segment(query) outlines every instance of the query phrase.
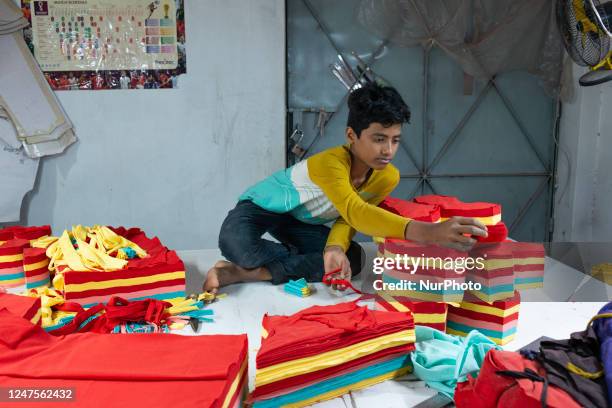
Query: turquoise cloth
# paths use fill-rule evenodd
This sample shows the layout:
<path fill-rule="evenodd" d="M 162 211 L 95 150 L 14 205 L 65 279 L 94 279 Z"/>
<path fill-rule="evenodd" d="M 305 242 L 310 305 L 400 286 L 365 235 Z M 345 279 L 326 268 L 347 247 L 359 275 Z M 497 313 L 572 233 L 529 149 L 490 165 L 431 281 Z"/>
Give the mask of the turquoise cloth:
<path fill-rule="evenodd" d="M 457 382 L 466 381 L 468 373 L 477 376 L 487 352 L 492 349 L 502 349 L 491 340 L 477 331 L 473 330 L 465 338 L 446 334 L 440 331 L 424 326 L 416 325 L 416 349 L 411 356 L 414 369 L 414 374 L 432 388 L 453 399 L 454 392 Z"/>

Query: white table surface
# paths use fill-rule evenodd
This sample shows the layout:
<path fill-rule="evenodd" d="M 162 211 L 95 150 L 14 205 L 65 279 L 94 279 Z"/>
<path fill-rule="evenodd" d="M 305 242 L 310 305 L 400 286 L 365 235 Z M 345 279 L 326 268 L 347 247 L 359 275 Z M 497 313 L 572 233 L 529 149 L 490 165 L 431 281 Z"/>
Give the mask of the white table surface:
<path fill-rule="evenodd" d="M 334 296 L 323 284 L 314 284 L 315 292 L 308 298 L 300 298 L 283 292 L 282 287 L 261 282 L 255 283 L 232 285 L 222 289 L 228 296 L 208 306 L 214 313 L 214 323 L 201 323 L 198 334 L 247 334 L 249 341 L 249 391 L 253 388 L 255 371 L 255 357 L 260 345 L 261 321 L 264 313 L 285 315 L 292 314 L 312 305 L 326 305 L 355 299 L 358 295 Z M 530 302 L 523 301 L 521 305 L 516 339 L 503 348 L 510 350 L 516 350 L 543 335 L 558 339 L 567 338 L 572 332 L 583 330 L 588 321 L 606 303 L 598 302 Z M 398 380 L 388 381 L 315 406 L 319 407 L 410 407 L 436 394 L 411 375 Z M 187 268 L 187 291 L 192 292 L 199 292 L 207 271 L 217 260 L 222 259 L 218 250 L 197 250 L 193 251 L 177 251 Z M 545 283 L 553 273 L 556 279 L 562 278 L 575 288 L 574 283 L 581 280 L 580 274 L 570 268 L 547 257 Z M 178 333 L 188 335 L 195 335 L 188 326 Z"/>

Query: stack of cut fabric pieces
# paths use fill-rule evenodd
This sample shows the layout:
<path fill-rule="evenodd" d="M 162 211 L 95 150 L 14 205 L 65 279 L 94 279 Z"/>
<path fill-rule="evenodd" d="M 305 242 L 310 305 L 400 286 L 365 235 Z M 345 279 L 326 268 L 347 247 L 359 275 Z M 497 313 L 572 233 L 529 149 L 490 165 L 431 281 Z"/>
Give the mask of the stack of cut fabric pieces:
<path fill-rule="evenodd" d="M 522 242 L 507 241 L 502 245 L 511 247 L 514 263 L 514 272 L 515 278 L 514 283 L 516 290 L 523 290 L 543 287 L 544 283 L 545 251 L 544 245 L 540 243 Z"/>
<path fill-rule="evenodd" d="M 445 332 L 448 308 L 448 304 L 441 302 L 412 301 L 411 298 L 402 296 L 393 296 L 382 290 L 375 298 L 376 310 L 408 313 L 412 314 L 415 325 L 427 326 L 431 328 Z"/>
<path fill-rule="evenodd" d="M 168 334 L 148 334 L 114 335 L 91 333 L 84 333 L 55 337 L 21 317 L 13 314 L 5 308 L 0 308 L 0 386 L 4 388 L 44 388 L 71 389 L 73 399 L 49 402 L 54 407 L 88 406 L 93 408 L 114 406 L 155 407 L 213 407 L 225 408 L 242 406 L 247 379 L 248 345 L 246 335 L 227 335 L 187 336 Z"/>
<path fill-rule="evenodd" d="M 415 336 L 412 315 L 405 313 L 371 311 L 352 302 L 328 306 L 313 306 L 291 316 L 264 316 L 261 347 L 256 357 L 257 367 L 254 390 L 248 400 L 255 407 L 301 407 L 337 397 L 350 391 L 359 389 L 406 374 L 411 370 L 409 353 L 414 349 Z"/>
<path fill-rule="evenodd" d="M 453 249 L 415 243 L 406 240 L 386 239 L 384 246 L 384 257 L 396 260 L 400 259 L 399 265 L 395 264 L 393 268 L 389 269 L 385 268 L 382 277 L 383 283 L 387 284 L 385 291 L 390 294 L 409 297 L 414 300 L 438 302 L 458 302 L 462 300 L 464 292 L 461 285 L 465 283 L 466 273 L 457 273 L 455 269 L 456 262 L 462 262 L 466 255 L 462 252 Z M 412 289 L 401 288 L 409 282 L 413 284 Z M 400 289 L 392 289 L 391 284 L 395 285 Z M 404 259 L 409 260 L 404 266 Z"/>
<path fill-rule="evenodd" d="M 386 197 L 379 205 L 379 207 L 393 213 L 414 220 L 435 223 L 440 222 L 440 208 L 436 205 L 421 204 L 396 198 L 392 197 Z M 374 241 L 378 244 L 384 243 L 384 237 L 374 237 Z"/>
<path fill-rule="evenodd" d="M 284 291 L 290 294 L 300 297 L 307 297 L 311 295 L 310 287 L 304 278 L 301 278 L 297 280 L 291 280 L 284 285 Z"/>
<path fill-rule="evenodd" d="M 520 300 L 520 295 L 517 290 L 511 298 L 491 303 L 484 302 L 473 296 L 467 295 L 465 299 L 458 307 L 454 305 L 449 305 L 447 327 L 447 333 L 462 336 L 467 336 L 471 330 L 477 330 L 499 345 L 505 345 L 515 338 L 519 316 Z"/>
<path fill-rule="evenodd" d="M 149 238 L 138 228 L 118 228 L 95 226 L 90 228 L 78 226 L 69 231 L 65 231 L 59 239 L 47 249 L 47 254 L 51 255 L 51 268 L 55 268 L 54 287 L 63 294 L 66 301 L 75 302 L 87 307 L 108 301 L 113 295 L 129 300 L 139 300 L 150 298 L 161 300 L 181 299 L 185 297 L 185 266 L 175 252 L 165 247 L 157 237 Z M 96 250 L 95 257 L 83 258 L 85 249 L 89 252 Z M 91 265 L 91 258 L 100 260 L 99 264 Z"/>
<path fill-rule="evenodd" d="M 0 288 L 9 289 L 13 292 L 21 292 L 28 288 L 49 284 L 48 260 L 45 255 L 41 256 L 39 251 L 32 251 L 31 245 L 31 241 L 48 235 L 52 232 L 49 225 L 37 227 L 26 227 L 16 226 L 0 229 Z"/>
<path fill-rule="evenodd" d="M 514 261 L 512 248 L 503 243 L 501 244 L 477 244 L 470 252 L 470 257 L 481 260 L 468 273 L 467 279 L 475 284 L 480 284 L 479 289 L 474 289 L 470 291 L 473 295 L 486 302 L 492 302 L 512 297 L 514 295 L 515 283 Z"/>

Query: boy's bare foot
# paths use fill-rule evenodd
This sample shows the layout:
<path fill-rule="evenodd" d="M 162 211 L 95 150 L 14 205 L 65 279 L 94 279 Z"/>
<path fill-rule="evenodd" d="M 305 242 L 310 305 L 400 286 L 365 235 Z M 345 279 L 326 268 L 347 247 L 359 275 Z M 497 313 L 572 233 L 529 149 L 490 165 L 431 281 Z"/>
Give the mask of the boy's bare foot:
<path fill-rule="evenodd" d="M 246 281 L 256 281 L 271 280 L 271 276 L 267 269 L 263 267 L 249 270 L 230 262 L 221 260 L 215 263 L 215 265 L 208 271 L 207 276 L 203 285 L 203 291 L 206 291 L 216 295 L 220 287 L 226 286 L 235 283 Z"/>

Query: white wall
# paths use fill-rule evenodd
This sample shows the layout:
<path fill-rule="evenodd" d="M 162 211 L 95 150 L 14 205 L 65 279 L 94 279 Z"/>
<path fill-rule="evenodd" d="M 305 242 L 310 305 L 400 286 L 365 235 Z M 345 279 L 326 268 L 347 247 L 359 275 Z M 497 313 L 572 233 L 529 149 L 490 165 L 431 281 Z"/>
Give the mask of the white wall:
<path fill-rule="evenodd" d="M 248 186 L 284 166 L 285 92 L 285 13 L 283 0 L 185 0 L 186 15 L 187 74 L 179 77 L 179 90 L 79 91 L 58 92 L 59 99 L 74 123 L 80 140 L 60 156 L 43 159 L 39 172 L 37 186 L 24 205 L 25 221 L 31 225 L 51 223 L 56 233 L 73 224 L 100 224 L 138 226 L 151 235 L 156 235 L 172 249 L 216 248 L 220 224 L 240 193 Z"/>
<path fill-rule="evenodd" d="M 558 167 L 558 187 L 555 198 L 556 202 L 554 241 L 568 241 L 587 242 L 591 241 L 612 242 L 612 82 L 594 87 L 580 87 L 577 80 L 586 70 L 573 65 L 574 98 L 563 106 L 560 131 L 560 149 Z"/>

